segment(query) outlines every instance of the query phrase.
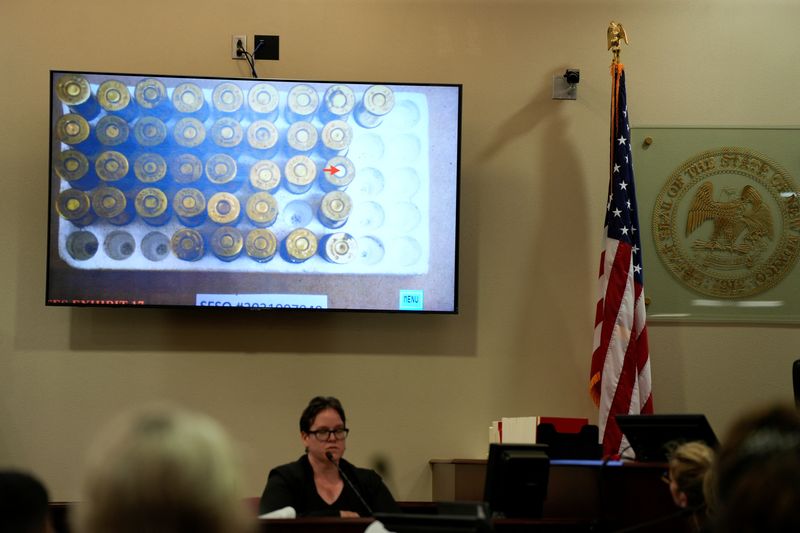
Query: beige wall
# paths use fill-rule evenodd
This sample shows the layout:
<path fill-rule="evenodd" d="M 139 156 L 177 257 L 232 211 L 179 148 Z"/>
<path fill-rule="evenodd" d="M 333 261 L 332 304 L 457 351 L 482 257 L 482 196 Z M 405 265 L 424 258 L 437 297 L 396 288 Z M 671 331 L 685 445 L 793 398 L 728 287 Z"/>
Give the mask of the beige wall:
<path fill-rule="evenodd" d="M 497 416 L 532 414 L 596 416 L 586 393 L 601 220 L 605 203 L 609 86 L 605 31 L 610 19 L 623 21 L 632 43 L 624 50 L 633 125 L 797 125 L 800 121 L 800 73 L 797 68 L 799 4 L 791 0 L 647 1 L 242 0 L 238 4 L 197 0 L 127 2 L 10 0 L 0 4 L 0 159 L 3 214 L 0 234 L 4 259 L 0 268 L 0 464 L 33 468 L 49 483 L 55 500 L 75 500 L 84 450 L 97 428 L 121 407 L 164 397 L 219 417 L 245 448 L 249 493 L 259 495 L 268 468 L 301 454 L 296 424 L 300 411 L 312 394 L 337 394 L 346 405 L 352 429 L 348 457 L 367 465 L 379 454 L 392 465 L 391 487 L 400 500 L 424 500 L 430 498 L 429 458 L 479 457 L 485 454 L 488 422 Z M 231 77 L 248 75 L 244 63 L 228 59 L 231 33 L 281 35 L 281 61 L 257 64 L 262 77 L 464 83 L 462 157 L 460 315 L 452 316 L 329 314 L 309 317 L 160 310 L 44 308 L 48 157 L 48 69 L 64 69 Z M 706 412 L 719 432 L 740 410 L 769 398 L 791 399 L 789 369 L 800 335 L 795 327 L 653 325 L 650 332 L 656 410 L 663 412 Z M 568 67 L 582 69 L 578 101 L 550 100 L 551 77 Z"/>

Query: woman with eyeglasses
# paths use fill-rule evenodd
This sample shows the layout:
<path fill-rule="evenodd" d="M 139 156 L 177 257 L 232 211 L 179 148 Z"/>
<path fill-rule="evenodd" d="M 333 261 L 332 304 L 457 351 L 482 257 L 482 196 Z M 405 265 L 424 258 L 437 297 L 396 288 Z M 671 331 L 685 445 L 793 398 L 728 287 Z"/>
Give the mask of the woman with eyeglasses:
<path fill-rule="evenodd" d="M 287 507 L 292 507 L 298 516 L 336 516 L 347 517 L 370 516 L 376 512 L 400 512 L 398 505 L 378 474 L 372 470 L 357 467 L 343 459 L 348 432 L 344 410 L 338 398 L 318 396 L 312 399 L 300 417 L 300 436 L 307 452 L 296 461 L 271 469 L 259 506 L 260 513 L 267 513 Z"/>

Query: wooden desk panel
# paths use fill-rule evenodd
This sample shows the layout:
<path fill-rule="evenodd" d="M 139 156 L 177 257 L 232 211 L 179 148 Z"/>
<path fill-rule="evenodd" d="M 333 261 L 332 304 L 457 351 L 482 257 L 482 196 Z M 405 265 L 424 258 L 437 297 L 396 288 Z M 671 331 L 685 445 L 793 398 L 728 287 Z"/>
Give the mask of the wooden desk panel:
<path fill-rule="evenodd" d="M 296 519 L 272 519 L 259 521 L 259 533 L 363 533 L 367 526 L 372 522 L 372 518 L 343 519 L 339 518 L 300 518 Z M 575 520 L 543 519 L 538 520 L 516 519 L 502 519 L 493 521 L 494 532 L 499 533 L 587 533 L 596 531 L 594 522 Z"/>
<path fill-rule="evenodd" d="M 661 479 L 668 465 L 646 463 L 613 463 L 603 466 L 598 462 L 557 461 L 551 464 L 548 486 L 548 493 L 543 508 L 543 519 L 595 521 L 600 531 L 609 531 L 673 515 L 678 511 L 671 498 L 668 488 Z M 430 460 L 433 475 L 432 496 L 434 501 L 482 501 L 485 478 L 486 460 Z M 649 527 L 646 531 L 676 533 L 687 530 L 688 521 L 680 516 Z"/>
<path fill-rule="evenodd" d="M 283 519 L 259 519 L 257 531 L 261 533 L 362 533 L 373 520 L 372 518 L 351 518 L 345 519 L 333 517 L 315 517 L 313 518 Z M 594 520 L 545 518 L 537 520 L 515 519 L 502 519 L 493 521 L 495 533 L 588 533 L 598 531 Z M 56 533 L 69 533 L 68 513 L 73 504 L 66 502 L 55 502 L 50 505 Z M 429 513 L 435 512 L 435 504 L 428 502 L 400 502 L 404 512 Z"/>
<path fill-rule="evenodd" d="M 429 461 L 432 471 L 432 501 L 482 501 L 486 472 L 486 460 L 452 459 L 454 460 L 433 460 Z"/>
<path fill-rule="evenodd" d="M 259 533 L 363 533 L 369 524 L 373 522 L 373 518 L 349 518 L 325 517 L 315 517 L 311 518 L 281 519 L 259 519 Z"/>

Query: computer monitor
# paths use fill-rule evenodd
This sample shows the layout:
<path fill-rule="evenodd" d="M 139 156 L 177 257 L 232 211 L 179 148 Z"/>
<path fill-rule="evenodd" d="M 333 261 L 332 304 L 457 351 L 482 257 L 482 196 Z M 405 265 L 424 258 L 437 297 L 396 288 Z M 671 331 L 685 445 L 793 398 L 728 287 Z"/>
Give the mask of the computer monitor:
<path fill-rule="evenodd" d="M 396 533 L 490 533 L 493 529 L 488 510 L 483 502 L 438 502 L 434 513 L 374 513 L 375 520 L 380 521 L 387 530 Z"/>
<path fill-rule="evenodd" d="M 616 415 L 616 420 L 620 429 L 627 439 L 638 461 L 651 462 L 667 462 L 669 451 L 675 446 L 685 442 L 694 441 L 702 441 L 712 447 L 718 446 L 718 440 L 705 415 L 699 414 L 652 414 L 650 415 Z"/>
<path fill-rule="evenodd" d="M 484 498 L 495 516 L 535 518 L 541 517 L 543 504 L 547 494 L 550 460 L 547 454 L 547 446 L 542 444 L 500 444 L 494 443 L 490 445 L 487 465 Z"/>

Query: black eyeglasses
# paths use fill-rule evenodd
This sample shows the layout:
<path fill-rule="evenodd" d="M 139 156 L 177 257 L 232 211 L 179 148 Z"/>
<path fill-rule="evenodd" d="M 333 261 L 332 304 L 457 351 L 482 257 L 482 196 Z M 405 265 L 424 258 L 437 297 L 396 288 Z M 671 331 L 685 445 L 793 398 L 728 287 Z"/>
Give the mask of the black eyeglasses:
<path fill-rule="evenodd" d="M 308 434 L 314 435 L 318 441 L 328 441 L 331 434 L 334 436 L 335 440 L 344 440 L 347 436 L 350 430 L 346 428 L 340 428 L 338 429 L 320 429 L 308 432 Z"/>

